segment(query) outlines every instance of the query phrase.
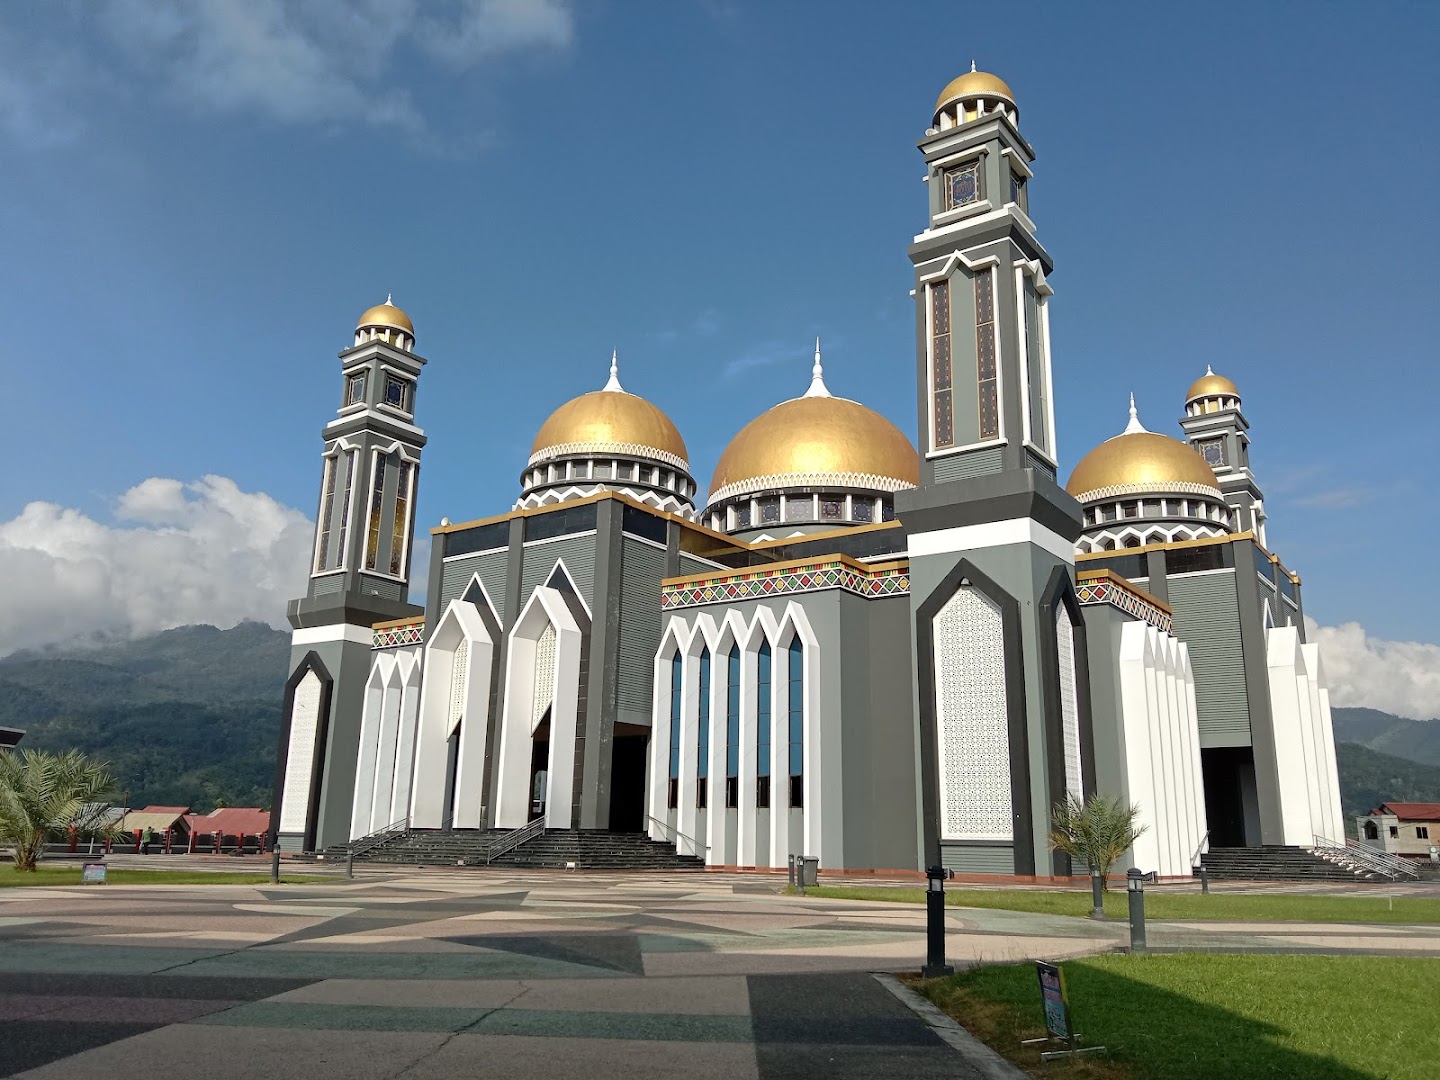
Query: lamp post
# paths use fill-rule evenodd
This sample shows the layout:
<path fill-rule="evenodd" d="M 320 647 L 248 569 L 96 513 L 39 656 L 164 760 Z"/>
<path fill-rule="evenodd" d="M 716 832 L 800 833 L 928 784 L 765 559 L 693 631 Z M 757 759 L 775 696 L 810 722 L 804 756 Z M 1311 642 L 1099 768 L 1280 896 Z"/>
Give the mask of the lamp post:
<path fill-rule="evenodd" d="M 945 963 L 944 881 L 953 876 L 953 872 L 937 864 L 927 868 L 926 912 L 927 916 L 927 959 L 921 975 L 928 978 L 952 975 L 955 969 Z"/>
<path fill-rule="evenodd" d="M 1092 864 L 1090 868 L 1090 872 L 1092 891 L 1092 910 L 1089 917 L 1098 920 L 1103 920 L 1107 918 L 1103 906 L 1103 895 L 1104 879 L 1100 868 Z"/>
<path fill-rule="evenodd" d="M 1144 900 L 1144 886 L 1147 876 L 1137 868 L 1133 867 L 1127 871 L 1127 889 L 1129 908 L 1131 952 L 1145 952 L 1147 947 L 1146 940 Z"/>

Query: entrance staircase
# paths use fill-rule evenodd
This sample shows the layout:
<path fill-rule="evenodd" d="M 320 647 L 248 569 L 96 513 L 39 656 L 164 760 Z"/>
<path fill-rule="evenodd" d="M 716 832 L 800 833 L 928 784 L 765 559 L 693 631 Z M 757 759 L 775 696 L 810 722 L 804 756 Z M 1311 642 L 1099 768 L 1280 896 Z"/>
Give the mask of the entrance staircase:
<path fill-rule="evenodd" d="M 618 870 L 703 871 L 704 861 L 694 856 L 678 854 L 673 843 L 652 840 L 645 834 L 582 830 L 541 830 L 514 847 L 495 855 L 496 850 L 510 846 L 512 830 L 409 830 L 397 831 L 375 843 L 362 846 L 358 841 L 355 862 L 377 865 L 496 867 L 514 869 L 559 869 Z M 325 861 L 345 861 L 349 855 L 349 846 L 336 846 L 324 851 Z"/>
<path fill-rule="evenodd" d="M 1361 863 L 1344 860 L 1328 849 L 1318 850 L 1294 846 L 1267 845 L 1255 847 L 1212 848 L 1201 856 L 1201 861 L 1211 880 L 1308 882 L 1313 881 L 1333 881 L 1356 882 L 1394 880 L 1391 876 Z"/>

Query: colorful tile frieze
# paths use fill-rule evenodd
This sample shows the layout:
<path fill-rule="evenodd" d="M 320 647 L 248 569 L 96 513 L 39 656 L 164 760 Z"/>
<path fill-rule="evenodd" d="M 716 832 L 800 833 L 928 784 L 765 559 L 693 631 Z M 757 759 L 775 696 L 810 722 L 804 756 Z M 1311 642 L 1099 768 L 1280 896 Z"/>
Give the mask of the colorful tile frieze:
<path fill-rule="evenodd" d="M 812 563 L 798 564 L 775 569 L 731 573 L 662 587 L 662 606 L 664 610 L 839 588 L 867 599 L 909 594 L 908 568 L 892 567 L 873 570 L 857 567 L 840 560 L 823 560 Z"/>
<path fill-rule="evenodd" d="M 1108 576 L 1097 579 L 1077 581 L 1077 597 L 1081 605 L 1108 604 L 1135 618 L 1145 621 L 1165 633 L 1172 632 L 1172 616 L 1142 595 L 1126 586 L 1118 579 Z"/>
<path fill-rule="evenodd" d="M 418 645 L 423 643 L 424 621 L 421 620 L 401 625 L 373 629 L 372 649 L 382 649 Z"/>

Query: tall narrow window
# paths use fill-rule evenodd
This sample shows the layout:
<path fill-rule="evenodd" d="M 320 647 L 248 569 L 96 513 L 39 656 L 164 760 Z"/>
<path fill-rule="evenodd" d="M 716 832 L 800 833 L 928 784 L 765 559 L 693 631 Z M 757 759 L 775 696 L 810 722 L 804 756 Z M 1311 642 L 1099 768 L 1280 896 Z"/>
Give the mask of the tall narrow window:
<path fill-rule="evenodd" d="M 406 545 L 410 521 L 410 507 L 413 494 L 413 486 L 418 468 L 408 461 L 402 459 L 399 466 L 392 533 L 392 543 L 390 557 L 390 573 L 395 576 L 400 576 L 404 570 L 407 556 Z"/>
<path fill-rule="evenodd" d="M 327 569 L 327 560 L 329 552 L 330 527 L 333 509 L 338 461 L 338 454 L 326 459 L 322 492 L 322 504 L 320 513 L 319 530 L 315 561 L 315 571 L 319 572 Z"/>
<path fill-rule="evenodd" d="M 985 269 L 974 277 L 976 321 L 976 340 L 979 438 L 983 440 L 999 438 L 998 382 L 992 273 Z"/>
<path fill-rule="evenodd" d="M 732 645 L 728 656 L 727 701 L 727 743 L 726 808 L 738 807 L 738 782 L 740 747 L 740 657 L 738 645 Z"/>
<path fill-rule="evenodd" d="M 681 711 L 683 691 L 681 654 L 677 651 L 672 659 L 671 668 L 670 699 L 670 729 L 668 807 L 672 809 L 678 807 L 678 794 L 680 770 L 681 732 L 682 715 Z"/>
<path fill-rule="evenodd" d="M 757 660 L 757 773 L 756 804 L 759 809 L 770 807 L 771 748 L 771 710 L 772 654 L 769 642 L 764 642 L 760 647 Z"/>
<path fill-rule="evenodd" d="M 1027 275 L 1023 281 L 1023 299 L 1029 438 L 1037 448 L 1050 453 L 1048 387 L 1041 301 L 1033 279 Z"/>
<path fill-rule="evenodd" d="M 699 698 L 697 743 L 698 751 L 696 804 L 697 808 L 706 808 L 708 804 L 708 778 L 710 731 L 710 655 L 707 647 L 701 654 L 699 664 Z"/>
<path fill-rule="evenodd" d="M 382 501 L 387 455 L 375 454 L 371 495 L 369 503 L 369 518 L 366 543 L 365 566 L 366 570 L 375 570 L 377 566 L 381 533 Z"/>
<path fill-rule="evenodd" d="M 804 805 L 803 794 L 803 647 L 800 639 L 797 635 L 791 641 L 788 651 L 788 746 L 790 789 L 790 807 L 800 807 Z"/>
<path fill-rule="evenodd" d="M 934 445 L 936 449 L 954 446 L 953 385 L 950 328 L 949 282 L 941 280 L 930 285 L 931 313 L 931 338 Z"/>
<path fill-rule="evenodd" d="M 335 560 L 335 568 L 344 566 L 345 552 L 355 474 L 359 466 L 359 451 L 351 451 L 346 457 L 346 477 L 344 486 Z"/>
<path fill-rule="evenodd" d="M 345 387 L 344 406 L 362 403 L 365 397 L 366 381 L 366 374 L 362 372 L 348 376 Z"/>

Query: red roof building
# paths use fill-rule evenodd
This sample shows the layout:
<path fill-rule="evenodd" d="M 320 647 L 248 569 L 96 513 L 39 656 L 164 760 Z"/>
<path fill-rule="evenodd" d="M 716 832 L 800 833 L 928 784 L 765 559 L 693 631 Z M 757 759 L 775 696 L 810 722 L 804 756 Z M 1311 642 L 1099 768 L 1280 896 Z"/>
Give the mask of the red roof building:
<path fill-rule="evenodd" d="M 1385 802 L 1357 820 L 1361 840 L 1368 845 L 1396 855 L 1440 858 L 1440 802 Z"/>

